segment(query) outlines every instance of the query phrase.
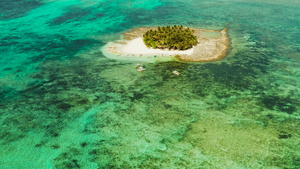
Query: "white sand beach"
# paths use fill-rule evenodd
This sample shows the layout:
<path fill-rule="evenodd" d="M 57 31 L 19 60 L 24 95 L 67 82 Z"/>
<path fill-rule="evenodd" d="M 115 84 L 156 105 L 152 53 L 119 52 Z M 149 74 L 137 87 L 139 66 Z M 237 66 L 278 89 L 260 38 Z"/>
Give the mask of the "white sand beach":
<path fill-rule="evenodd" d="M 121 53 L 128 54 L 141 55 L 139 54 L 148 55 L 164 55 L 168 56 L 173 55 L 191 55 L 193 52 L 193 48 L 184 51 L 172 50 L 165 50 L 148 48 L 144 43 L 142 37 L 139 37 L 128 42 L 124 47 L 121 52 Z"/>

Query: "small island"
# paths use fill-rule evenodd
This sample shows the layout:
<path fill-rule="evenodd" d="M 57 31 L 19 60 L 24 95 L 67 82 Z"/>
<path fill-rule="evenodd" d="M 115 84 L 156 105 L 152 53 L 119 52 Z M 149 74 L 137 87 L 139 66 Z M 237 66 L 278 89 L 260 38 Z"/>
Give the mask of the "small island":
<path fill-rule="evenodd" d="M 203 62 L 219 60 L 225 57 L 230 49 L 231 41 L 227 33 L 227 28 L 220 30 L 211 30 L 192 28 L 174 25 L 175 26 L 169 26 L 146 28 L 137 28 L 125 33 L 124 32 L 124 37 L 117 41 L 107 43 L 101 50 L 105 56 L 113 59 L 138 60 L 148 61 L 152 62 L 159 61 L 168 61 L 172 60 L 196 62 Z"/>

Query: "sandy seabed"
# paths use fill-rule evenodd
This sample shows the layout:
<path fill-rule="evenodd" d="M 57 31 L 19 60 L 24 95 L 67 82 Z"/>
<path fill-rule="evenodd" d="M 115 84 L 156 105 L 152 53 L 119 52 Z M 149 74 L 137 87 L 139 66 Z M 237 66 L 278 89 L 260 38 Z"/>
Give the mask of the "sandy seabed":
<path fill-rule="evenodd" d="M 195 31 L 194 35 L 198 37 L 198 45 L 190 49 L 186 50 L 165 50 L 148 48 L 143 41 L 143 34 L 149 30 L 154 28 L 138 28 L 131 31 L 124 33 L 124 38 L 118 41 L 114 42 L 110 42 L 105 45 L 101 50 L 105 56 L 114 59 L 131 59 L 140 58 L 145 59 L 162 58 L 165 60 L 175 60 L 197 62 L 202 62 L 219 60 L 224 58 L 227 54 L 230 48 L 231 41 L 229 37 L 227 31 L 227 27 L 220 31 L 216 30 L 197 29 L 191 28 Z"/>

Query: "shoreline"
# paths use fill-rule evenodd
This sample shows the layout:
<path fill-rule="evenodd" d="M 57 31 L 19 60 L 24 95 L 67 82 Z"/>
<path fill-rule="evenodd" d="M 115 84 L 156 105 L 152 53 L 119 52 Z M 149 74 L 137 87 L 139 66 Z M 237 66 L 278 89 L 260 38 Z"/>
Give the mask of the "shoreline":
<path fill-rule="evenodd" d="M 143 34 L 151 29 L 157 29 L 150 27 L 136 28 L 130 31 L 123 34 L 124 36 L 122 39 L 114 42 L 110 42 L 103 46 L 101 50 L 104 55 L 109 58 L 116 59 L 120 59 L 153 61 L 157 60 L 162 61 L 167 61 L 174 60 L 192 62 L 203 62 L 214 61 L 222 59 L 228 54 L 231 45 L 231 41 L 228 35 L 227 28 L 225 28 L 222 30 L 211 30 L 191 28 L 191 29 L 195 30 L 194 36 L 195 34 L 198 38 L 198 44 L 192 48 L 187 50 L 172 50 L 164 49 L 166 50 L 148 48 L 143 41 Z"/>

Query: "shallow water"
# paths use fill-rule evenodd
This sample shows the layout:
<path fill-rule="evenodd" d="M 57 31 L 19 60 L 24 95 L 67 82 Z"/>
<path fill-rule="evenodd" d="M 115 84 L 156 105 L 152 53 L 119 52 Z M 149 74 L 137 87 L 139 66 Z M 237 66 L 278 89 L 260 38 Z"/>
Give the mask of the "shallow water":
<path fill-rule="evenodd" d="M 232 1 L 202 0 L 144 1 L 71 0 L 67 1 L 53 0 L 1 0 L 0 5 L 0 27 L 2 31 L 0 35 L 0 115 L 0 156 L 0 168 L 6 169 L 15 168 L 195 168 L 300 168 L 299 128 L 300 124 L 300 36 L 299 32 L 300 24 L 299 0 L 277 1 L 246 0 Z M 232 49 L 229 55 L 221 61 L 202 63 L 164 62 L 140 62 L 146 68 L 146 72 L 137 72 L 135 68 L 137 62 L 133 61 L 107 59 L 99 49 L 108 42 L 120 38 L 123 32 L 136 27 L 180 24 L 187 26 L 206 29 L 223 29 L 227 22 L 232 42 Z M 173 70 L 180 71 L 180 76 L 172 75 Z"/>

